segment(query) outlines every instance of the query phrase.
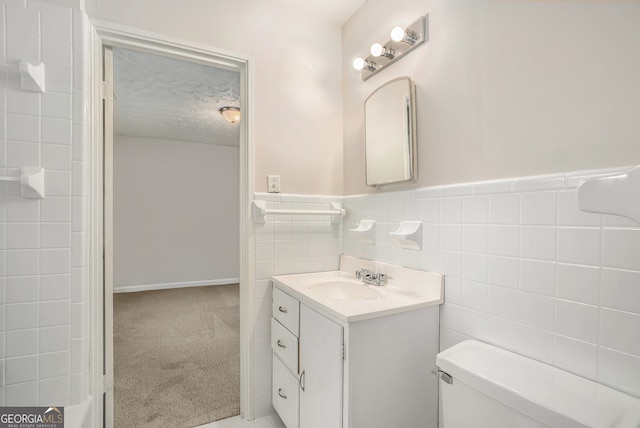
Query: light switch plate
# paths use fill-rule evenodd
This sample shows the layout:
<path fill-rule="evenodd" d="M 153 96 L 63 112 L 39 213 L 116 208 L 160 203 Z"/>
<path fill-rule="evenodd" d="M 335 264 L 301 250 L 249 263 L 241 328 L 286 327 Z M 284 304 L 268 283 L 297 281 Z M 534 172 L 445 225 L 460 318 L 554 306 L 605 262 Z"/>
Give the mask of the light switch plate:
<path fill-rule="evenodd" d="M 280 176 L 276 175 L 269 175 L 267 176 L 268 192 L 271 193 L 280 193 Z"/>

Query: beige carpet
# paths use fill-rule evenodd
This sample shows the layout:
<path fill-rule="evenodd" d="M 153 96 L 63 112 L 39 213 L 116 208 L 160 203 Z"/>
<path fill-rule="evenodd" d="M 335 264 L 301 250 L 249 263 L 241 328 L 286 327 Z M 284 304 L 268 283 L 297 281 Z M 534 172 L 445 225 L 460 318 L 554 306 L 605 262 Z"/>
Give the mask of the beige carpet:
<path fill-rule="evenodd" d="M 114 294 L 114 372 L 115 428 L 163 427 L 182 428 L 194 427 L 239 414 L 239 284 Z"/>

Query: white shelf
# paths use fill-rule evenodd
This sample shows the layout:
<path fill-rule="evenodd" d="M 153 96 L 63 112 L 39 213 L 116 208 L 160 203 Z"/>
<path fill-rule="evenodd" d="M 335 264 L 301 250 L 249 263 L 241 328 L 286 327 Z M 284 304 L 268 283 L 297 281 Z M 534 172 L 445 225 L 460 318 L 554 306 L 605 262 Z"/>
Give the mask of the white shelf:
<path fill-rule="evenodd" d="M 265 223 L 265 217 L 268 215 L 315 215 L 332 216 L 335 218 L 342 218 L 345 214 L 345 210 L 342 208 L 340 203 L 331 203 L 331 210 L 307 210 L 285 209 L 272 209 L 266 208 L 266 201 L 253 201 L 252 209 L 253 223 Z"/>
<path fill-rule="evenodd" d="M 400 245 L 404 248 L 413 249 L 421 249 L 422 238 L 421 231 L 422 222 L 418 221 L 402 221 L 396 231 L 389 233 L 390 236 Z"/>

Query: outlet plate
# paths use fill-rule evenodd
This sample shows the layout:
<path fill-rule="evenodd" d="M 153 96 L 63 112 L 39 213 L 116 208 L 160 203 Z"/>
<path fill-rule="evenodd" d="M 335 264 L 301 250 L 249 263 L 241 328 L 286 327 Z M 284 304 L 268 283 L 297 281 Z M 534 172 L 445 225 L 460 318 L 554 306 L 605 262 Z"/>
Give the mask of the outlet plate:
<path fill-rule="evenodd" d="M 267 178 L 267 188 L 269 193 L 280 193 L 280 176 L 276 175 L 268 175 Z"/>

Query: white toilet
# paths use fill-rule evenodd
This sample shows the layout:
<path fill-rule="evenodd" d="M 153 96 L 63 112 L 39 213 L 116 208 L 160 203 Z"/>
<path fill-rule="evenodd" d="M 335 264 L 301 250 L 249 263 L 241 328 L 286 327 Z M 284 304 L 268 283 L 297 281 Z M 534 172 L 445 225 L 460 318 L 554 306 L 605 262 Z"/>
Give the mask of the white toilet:
<path fill-rule="evenodd" d="M 470 340 L 460 343 L 438 354 L 437 359 L 440 375 L 443 428 L 538 428 L 542 427 L 565 428 L 640 428 L 640 399 L 628 395 L 605 386 L 548 365 L 478 341 Z"/>

